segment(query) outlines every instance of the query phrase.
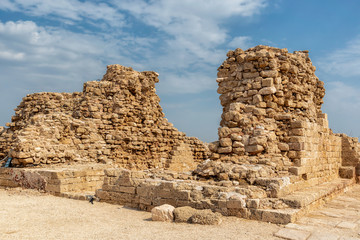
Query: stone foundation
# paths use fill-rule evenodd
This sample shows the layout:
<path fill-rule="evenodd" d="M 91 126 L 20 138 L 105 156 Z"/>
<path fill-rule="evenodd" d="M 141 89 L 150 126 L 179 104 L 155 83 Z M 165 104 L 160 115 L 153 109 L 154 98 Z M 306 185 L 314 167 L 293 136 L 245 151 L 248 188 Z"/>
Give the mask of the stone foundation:
<path fill-rule="evenodd" d="M 238 185 L 240 184 L 230 181 L 200 181 L 194 176 L 169 172 L 143 171 L 131 171 L 123 169 L 106 169 L 103 188 L 96 191 L 96 195 L 101 201 L 123 205 L 148 211 L 157 206 L 165 204 L 169 204 L 175 207 L 189 206 L 198 209 L 210 209 L 215 212 L 218 212 L 226 216 L 232 216 L 275 223 L 284 224 L 294 221 L 309 211 L 322 205 L 325 199 L 329 199 L 349 188 L 354 184 L 354 179 L 350 180 L 343 180 L 337 179 L 330 182 L 318 185 L 316 188 L 304 188 L 304 190 L 293 194 L 284 195 L 283 197 L 272 197 L 274 189 L 270 187 L 265 186 Z M 280 187 L 279 192 L 283 186 L 285 186 L 290 183 L 285 180 Z M 275 181 L 271 184 L 278 184 Z"/>
<path fill-rule="evenodd" d="M 93 195 L 96 189 L 100 189 L 103 184 L 104 178 L 104 173 L 103 166 L 93 166 L 95 167 L 87 166 L 88 167 L 81 166 L 71 168 L 64 166 L 58 169 L 34 168 L 30 169 L 26 168 L 0 168 L 0 187 L 21 187 L 31 189 L 36 189 L 40 191 L 46 192 L 56 196 L 72 195 L 72 194 L 76 195 L 80 193 L 87 193 Z"/>

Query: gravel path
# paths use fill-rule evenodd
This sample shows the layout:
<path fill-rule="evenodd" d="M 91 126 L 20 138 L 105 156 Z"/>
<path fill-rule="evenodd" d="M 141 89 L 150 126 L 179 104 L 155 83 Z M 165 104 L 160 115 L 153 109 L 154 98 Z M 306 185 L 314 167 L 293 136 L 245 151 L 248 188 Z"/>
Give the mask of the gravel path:
<path fill-rule="evenodd" d="M 208 226 L 185 224 L 156 222 L 150 221 L 151 213 L 126 208 L 122 206 L 96 202 L 93 205 L 85 201 L 72 200 L 39 193 L 34 191 L 17 189 L 15 190 L 0 190 L 0 240 L 13 239 L 34 239 L 38 240 L 43 239 L 75 239 L 79 240 L 84 239 L 88 240 L 95 239 L 168 239 L 174 240 L 180 239 L 280 239 L 273 236 L 273 233 L 278 231 L 280 227 L 276 225 L 262 222 L 252 221 L 232 217 L 230 218 L 224 218 L 222 224 L 217 226 Z"/>

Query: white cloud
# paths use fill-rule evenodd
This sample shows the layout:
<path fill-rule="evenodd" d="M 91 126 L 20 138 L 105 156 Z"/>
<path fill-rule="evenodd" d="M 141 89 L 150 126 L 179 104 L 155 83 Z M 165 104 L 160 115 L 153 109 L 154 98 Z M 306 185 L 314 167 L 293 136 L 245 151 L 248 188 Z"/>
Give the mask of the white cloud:
<path fill-rule="evenodd" d="M 243 48 L 241 49 L 245 50 L 251 47 L 251 42 L 252 38 L 248 36 L 240 36 L 233 38 L 228 44 L 228 46 L 235 49 L 236 48 Z"/>
<path fill-rule="evenodd" d="M 14 3 L 9 0 L 2 0 L 0 5 L 0 9 L 7 10 L 9 10 L 13 11 L 17 9 Z"/>
<path fill-rule="evenodd" d="M 226 19 L 233 16 L 249 17 L 259 13 L 266 5 L 266 0 L 206 0 L 192 1 L 162 0 L 156 1 L 134 0 L 114 1 L 106 3 L 76 0 L 47 1 L 43 0 L 7 0 L 8 5 L 27 15 L 51 18 L 56 17 L 58 21 L 71 23 L 89 22 L 100 26 L 105 25 L 117 26 L 109 29 L 101 27 L 102 31 L 96 32 L 85 27 L 81 33 L 54 27 L 47 26 L 42 27 L 32 21 L 25 21 L 0 23 L 0 59 L 22 62 L 21 69 L 28 69 L 27 78 L 48 80 L 50 76 L 67 81 L 71 79 L 91 80 L 91 76 L 104 72 L 105 64 L 117 63 L 131 66 L 138 70 L 154 70 L 159 72 L 164 82 L 161 86 L 167 86 L 171 92 L 183 92 L 192 93 L 199 92 L 209 89 L 216 77 L 215 72 L 217 66 L 224 57 L 224 50 L 220 47 L 229 40 L 230 36 L 225 25 Z M 128 29 L 124 29 L 124 12 L 128 12 L 144 24 L 160 34 L 149 37 Z M 247 43 L 244 37 L 232 39 L 232 43 L 238 42 Z M 2 69 L 10 63 L 3 62 Z M 0 9 L 10 9 L 1 5 Z"/>
<path fill-rule="evenodd" d="M 227 37 L 226 29 L 220 25 L 227 17 L 236 16 L 250 17 L 256 14 L 266 6 L 266 0 L 225 0 L 221 1 L 215 0 L 197 0 L 199 1 L 185 0 L 181 1 L 175 0 L 171 0 L 147 1 L 143 0 L 129 1 L 113 1 L 120 9 L 127 10 L 136 17 L 148 25 L 155 27 L 178 39 L 183 38 L 196 44 L 200 44 L 206 47 L 210 47 L 214 45 L 224 43 Z"/>
<path fill-rule="evenodd" d="M 162 76 L 160 74 L 160 80 L 159 89 L 168 94 L 179 93 L 197 93 L 211 89 L 216 87 L 215 78 L 211 78 L 211 76 L 204 75 L 202 72 L 186 72 L 182 74 L 177 74 L 169 72 L 165 72 L 167 73 Z"/>
<path fill-rule="evenodd" d="M 0 51 L 0 59 L 11 60 L 23 60 L 25 56 L 25 54 L 20 52 L 4 51 Z"/>
<path fill-rule="evenodd" d="M 121 1 L 113 0 L 113 5 L 117 7 L 121 10 L 127 11 L 145 24 L 156 29 L 163 34 L 161 41 L 164 52 L 160 55 L 154 52 L 152 62 L 166 69 L 166 81 L 170 81 L 175 89 L 177 89 L 177 83 L 174 79 L 192 79 L 190 88 L 181 85 L 179 89 L 187 90 L 191 92 L 206 90 L 210 83 L 205 83 L 205 81 L 213 81 L 216 76 L 211 77 L 207 74 L 209 67 L 215 69 L 219 65 L 224 57 L 224 50 L 219 47 L 227 42 L 230 37 L 228 30 L 224 24 L 228 18 L 235 16 L 250 17 L 260 12 L 266 5 L 266 0 L 201 0 L 197 1 L 185 0 L 181 1 L 175 0 L 161 0 L 157 1 L 135 0 L 125 0 Z M 179 69 L 183 69 L 189 76 L 184 77 L 170 73 L 175 71 L 179 73 Z M 202 77 L 201 75 L 195 72 L 203 72 Z M 242 43 L 248 43 L 243 39 Z"/>
<path fill-rule="evenodd" d="M 336 50 L 320 60 L 318 65 L 325 71 L 333 75 L 339 75 L 348 77 L 351 76 L 360 76 L 360 36 L 357 36 L 356 38 L 348 42 L 344 48 Z"/>
<path fill-rule="evenodd" d="M 36 16 L 41 17 L 50 16 L 55 17 L 61 19 L 68 19 L 68 21 L 64 21 L 64 23 L 73 24 L 73 21 L 79 21 L 88 20 L 95 21 L 99 20 L 104 21 L 111 26 L 120 26 L 124 25 L 124 16 L 117 11 L 114 7 L 109 5 L 105 3 L 96 3 L 88 1 L 70 0 L 58 0 L 54 1 L 40 0 L 5 0 L 5 4 L 0 4 L 0 9 L 6 10 L 19 11 L 23 12 L 31 16 Z"/>
<path fill-rule="evenodd" d="M 348 85 L 342 82 L 331 82 L 327 84 L 327 89 L 324 104 L 322 108 L 323 112 L 328 113 L 329 123 L 330 127 L 337 133 L 345 133 L 351 136 L 356 137 L 360 137 L 360 125 L 358 124 L 358 120 L 360 117 L 360 94 L 359 96 L 360 89 L 353 86 Z"/>
<path fill-rule="evenodd" d="M 61 82 L 57 83 L 53 80 L 60 80 L 70 82 L 74 81 L 92 80 L 91 78 L 100 74 L 105 67 L 101 61 L 101 56 L 116 57 L 107 49 L 103 49 L 98 46 L 104 45 L 103 40 L 97 36 L 75 33 L 59 29 L 39 27 L 33 22 L 29 21 L 25 21 L 0 23 L 0 63 L 1 61 L 0 70 L 2 73 L 1 81 L 9 81 L 10 76 L 13 80 L 18 82 L 19 86 L 28 87 L 25 81 L 39 84 L 46 88 L 52 84 L 61 86 Z M 16 64 L 9 60 L 18 60 Z"/>

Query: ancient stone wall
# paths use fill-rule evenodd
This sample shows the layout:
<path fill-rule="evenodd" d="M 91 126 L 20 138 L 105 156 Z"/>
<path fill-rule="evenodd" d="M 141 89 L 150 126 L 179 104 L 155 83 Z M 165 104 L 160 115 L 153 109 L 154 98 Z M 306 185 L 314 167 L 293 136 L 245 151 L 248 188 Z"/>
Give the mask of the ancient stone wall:
<path fill-rule="evenodd" d="M 345 166 L 350 166 L 357 167 L 360 163 L 360 144 L 358 140 L 358 138 L 350 137 L 344 134 L 339 134 L 342 140 L 342 165 Z"/>
<path fill-rule="evenodd" d="M 313 179 L 315 185 L 316 184 L 331 180 L 338 177 L 340 165 L 342 161 L 341 154 L 342 150 L 341 143 L 342 142 L 341 138 L 331 133 L 325 118 L 324 121 L 324 126 L 318 123 L 304 122 L 297 122 L 297 128 L 294 128 L 293 132 L 297 132 L 297 136 L 291 136 L 292 142 L 292 151 L 289 151 L 289 156 L 292 160 L 294 166 L 289 169 L 289 171 L 301 177 L 305 180 Z"/>
<path fill-rule="evenodd" d="M 354 176 L 357 178 L 357 182 L 360 182 L 360 144 L 358 140 L 358 138 L 350 137 L 344 134 L 338 134 L 338 136 L 340 136 L 342 140 L 342 167 L 340 170 L 340 176 L 346 178 L 353 178 Z"/>
<path fill-rule="evenodd" d="M 13 140 L 12 135 L 13 137 L 13 133 L 9 128 L 1 127 L 0 128 L 0 160 L 7 156 L 7 155 L 10 151 L 12 144 Z"/>
<path fill-rule="evenodd" d="M 19 187 L 31 189 L 36 189 L 57 196 L 76 198 L 77 196 L 82 195 L 82 200 L 86 200 L 84 194 L 88 194 L 93 195 L 95 191 L 103 186 L 104 176 L 104 165 L 90 165 L 85 166 L 82 165 L 69 167 L 69 166 L 58 168 L 0 168 L 0 187 Z"/>
<path fill-rule="evenodd" d="M 184 133 L 180 132 L 165 118 L 159 103 L 160 99 L 155 92 L 155 84 L 158 80 L 158 74 L 154 72 L 137 72 L 129 68 L 118 65 L 109 65 L 106 73 L 101 81 L 86 82 L 82 93 L 37 93 L 26 96 L 16 110 L 16 114 L 12 118 L 9 131 L 13 132 L 11 146 L 14 165 L 39 164 L 69 162 L 95 162 L 112 163 L 122 167 L 143 169 L 159 167 L 160 168 L 174 167 L 174 156 L 179 154 L 178 147 L 183 146 L 188 150 L 186 157 L 189 163 L 199 162 L 207 157 L 206 147 L 201 141 L 193 137 L 187 137 Z M 184 170 L 189 170 L 189 165 L 182 163 Z"/>
<path fill-rule="evenodd" d="M 348 179 L 345 180 L 341 179 L 320 185 L 315 188 L 293 194 L 287 195 L 280 192 L 287 191 L 286 187 L 291 186 L 290 182 L 288 178 L 278 179 L 266 179 L 259 176 L 256 180 L 264 183 L 257 185 L 247 185 L 234 181 L 225 180 L 221 181 L 204 181 L 199 179 L 195 176 L 184 173 L 177 173 L 171 172 L 150 170 L 140 171 L 131 171 L 123 169 L 106 169 L 103 187 L 96 191 L 96 196 L 100 201 L 123 205 L 149 211 L 154 207 L 164 204 L 169 204 L 176 207 L 186 206 L 190 206 L 197 209 L 209 209 L 227 216 L 233 216 L 281 224 L 293 222 L 312 208 L 317 207 L 326 199 L 337 193 L 353 183 L 353 181 Z M 275 195 L 273 191 L 279 191 Z"/>
<path fill-rule="evenodd" d="M 273 208 L 283 209 L 290 207 L 280 199 L 269 199 L 267 190 L 254 186 L 234 185 L 231 181 L 215 182 L 211 183 L 202 181 L 196 181 L 192 175 L 161 172 L 141 171 L 131 171 L 123 169 L 106 169 L 103 187 L 96 191 L 96 195 L 101 201 L 133 207 L 149 211 L 154 207 L 164 204 L 169 204 L 176 207 L 186 206 L 190 206 L 197 209 L 210 209 L 226 216 L 234 216 L 278 223 L 287 223 L 292 221 L 297 216 L 288 214 L 279 214 L 276 216 L 270 212 Z"/>
<path fill-rule="evenodd" d="M 258 46 L 245 51 L 238 49 L 228 52 L 226 61 L 219 67 L 217 81 L 219 85 L 218 90 L 223 111 L 218 133 L 219 141 L 210 144 L 209 148 L 213 153 L 211 159 L 226 162 L 244 164 L 265 158 L 271 159 L 264 164 L 270 165 L 272 160 L 274 172 L 288 171 L 299 178 L 295 181 L 310 180 L 315 184 L 333 179 L 338 177 L 342 154 L 341 138 L 334 135 L 329 128 L 326 115 L 321 112 L 321 108 L 325 91 L 323 82 L 318 79 L 314 73 L 316 68 L 312 64 L 307 51 L 297 51 L 291 54 L 285 49 L 281 49 L 264 46 Z M 252 156 L 256 156 L 255 160 Z"/>
<path fill-rule="evenodd" d="M 324 94 L 323 82 L 319 81 L 314 73 L 315 69 L 312 65 L 307 52 L 288 53 L 286 49 L 279 49 L 262 46 L 258 46 L 245 52 L 240 49 L 228 52 L 228 58 L 219 69 L 217 81 L 219 85 L 218 91 L 223 109 L 222 119 L 219 132 L 219 147 L 215 150 L 219 154 L 233 154 L 237 156 L 254 154 L 279 153 L 283 151 L 288 151 L 289 144 L 289 133 L 291 129 L 291 122 L 295 120 L 308 120 L 312 122 L 318 122 L 318 114 L 321 114 L 321 105 Z"/>

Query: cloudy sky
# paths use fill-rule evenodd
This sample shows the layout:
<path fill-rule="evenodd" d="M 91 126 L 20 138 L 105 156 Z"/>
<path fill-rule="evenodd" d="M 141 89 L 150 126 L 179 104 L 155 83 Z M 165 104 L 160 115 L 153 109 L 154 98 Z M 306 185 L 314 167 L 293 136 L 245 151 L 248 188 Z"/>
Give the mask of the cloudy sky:
<path fill-rule="evenodd" d="M 161 104 L 168 119 L 180 130 L 209 142 L 217 139 L 217 129 L 220 121 L 221 109 L 216 90 L 216 69 L 226 58 L 227 51 L 239 47 L 245 49 L 261 44 L 282 48 L 288 48 L 291 52 L 297 50 L 309 50 L 313 63 L 317 68 L 316 75 L 326 83 L 326 96 L 323 111 L 328 113 L 331 128 L 336 132 L 343 132 L 356 137 L 360 137 L 360 29 L 360 0 L 301 0 L 155 0 L 58 0 L 54 1 L 42 0 L 0 0 L 0 126 L 10 121 L 14 109 L 26 94 L 37 92 L 67 92 L 82 91 L 83 82 L 102 78 L 108 64 L 119 64 L 132 67 L 137 71 L 152 70 L 160 74 L 160 81 L 157 85 L 157 92 L 161 99 Z"/>

